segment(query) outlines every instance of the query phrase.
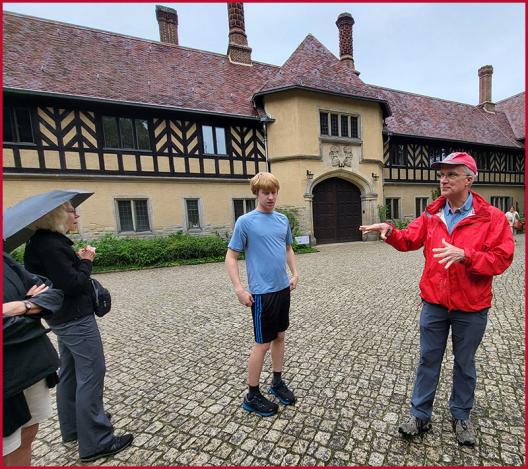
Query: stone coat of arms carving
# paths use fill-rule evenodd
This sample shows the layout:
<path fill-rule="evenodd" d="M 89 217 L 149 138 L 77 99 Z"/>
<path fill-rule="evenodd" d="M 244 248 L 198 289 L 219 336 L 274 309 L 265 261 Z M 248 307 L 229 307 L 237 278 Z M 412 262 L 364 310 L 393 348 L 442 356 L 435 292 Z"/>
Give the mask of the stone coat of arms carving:
<path fill-rule="evenodd" d="M 329 155 L 332 166 L 341 168 L 346 167 L 352 167 L 352 159 L 353 157 L 351 148 L 347 146 L 341 146 L 333 145 L 330 150 Z"/>

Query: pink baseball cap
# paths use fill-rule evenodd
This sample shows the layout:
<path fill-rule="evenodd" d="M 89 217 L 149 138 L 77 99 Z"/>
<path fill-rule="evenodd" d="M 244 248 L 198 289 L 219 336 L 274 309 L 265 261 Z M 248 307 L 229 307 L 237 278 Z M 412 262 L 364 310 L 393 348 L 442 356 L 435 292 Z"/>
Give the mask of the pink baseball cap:
<path fill-rule="evenodd" d="M 431 168 L 436 169 L 442 164 L 455 165 L 464 165 L 470 169 L 476 176 L 478 174 L 476 162 L 472 156 L 465 152 L 454 152 L 447 155 L 442 161 L 436 161 L 431 164 Z"/>

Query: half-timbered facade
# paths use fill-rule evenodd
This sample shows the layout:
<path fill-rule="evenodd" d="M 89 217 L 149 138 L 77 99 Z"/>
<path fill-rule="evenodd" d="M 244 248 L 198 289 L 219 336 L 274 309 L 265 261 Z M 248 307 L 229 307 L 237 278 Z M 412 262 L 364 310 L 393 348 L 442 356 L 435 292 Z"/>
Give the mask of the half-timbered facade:
<path fill-rule="evenodd" d="M 80 234 L 88 239 L 107 233 L 148 236 L 180 231 L 229 235 L 237 217 L 255 207 L 247 180 L 259 171 L 270 170 L 281 180 L 280 205 L 297 211 L 303 232 L 319 243 L 361 240 L 358 225 L 378 220 L 380 206 L 388 205 L 391 218 L 413 218 L 430 202 L 437 182 L 429 162 L 458 149 L 468 151 L 477 158 L 479 173 L 475 189 L 501 208 L 513 203 L 524 213 L 524 112 L 524 92 L 495 105 L 488 98 L 476 107 L 368 85 L 360 79 L 352 57 L 352 16 L 343 13 L 337 20 L 340 42 L 339 60 L 310 34 L 281 67 L 253 62 L 245 33 L 242 4 L 228 4 L 230 26 L 228 52 L 225 56 L 179 46 L 174 10 L 157 6 L 161 41 L 151 41 L 10 13 L 4 15 L 4 107 L 3 150 L 4 208 L 31 194 L 58 188 L 79 188 L 96 192 L 81 208 Z"/>

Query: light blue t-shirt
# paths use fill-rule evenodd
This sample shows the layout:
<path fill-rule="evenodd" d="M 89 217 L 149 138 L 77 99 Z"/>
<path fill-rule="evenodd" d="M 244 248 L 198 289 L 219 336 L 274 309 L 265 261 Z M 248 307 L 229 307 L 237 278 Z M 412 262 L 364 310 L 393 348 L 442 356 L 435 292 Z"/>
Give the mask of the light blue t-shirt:
<path fill-rule="evenodd" d="M 231 239 L 228 246 L 229 248 L 239 252 L 245 252 L 249 289 L 251 294 L 262 294 L 280 291 L 289 286 L 289 279 L 286 269 L 286 246 L 292 244 L 292 235 L 287 216 L 275 211 L 269 213 L 253 210 L 237 219 Z"/>

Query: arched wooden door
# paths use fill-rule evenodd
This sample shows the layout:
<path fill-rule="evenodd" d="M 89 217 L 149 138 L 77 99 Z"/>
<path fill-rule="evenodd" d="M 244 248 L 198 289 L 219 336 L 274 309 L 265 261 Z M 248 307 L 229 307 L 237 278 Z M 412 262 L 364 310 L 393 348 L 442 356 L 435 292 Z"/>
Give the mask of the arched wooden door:
<path fill-rule="evenodd" d="M 318 244 L 354 241 L 361 241 L 362 237 L 359 228 L 362 220 L 361 211 L 361 194 L 359 189 L 353 184 L 345 180 L 338 178 L 331 178 L 323 181 L 313 188 L 313 208 L 314 234 Z"/>

